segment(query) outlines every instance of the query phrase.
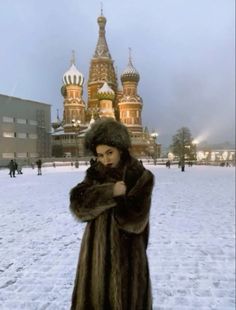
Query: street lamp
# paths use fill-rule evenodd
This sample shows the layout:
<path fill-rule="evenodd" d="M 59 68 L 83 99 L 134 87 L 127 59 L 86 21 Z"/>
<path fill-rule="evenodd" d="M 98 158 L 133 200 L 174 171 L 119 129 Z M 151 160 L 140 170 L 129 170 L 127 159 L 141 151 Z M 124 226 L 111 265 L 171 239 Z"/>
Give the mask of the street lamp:
<path fill-rule="evenodd" d="M 154 165 L 156 165 L 157 161 L 157 145 L 156 140 L 158 136 L 158 133 L 155 131 L 151 133 L 151 137 L 153 138 L 154 146 L 154 153 L 153 157 L 154 161 Z"/>
<path fill-rule="evenodd" d="M 80 125 L 81 121 L 79 120 L 72 119 L 72 125 L 74 129 L 75 133 L 75 137 L 76 149 L 76 160 L 78 160 L 78 139 L 77 141 L 79 131 L 80 129 Z"/>

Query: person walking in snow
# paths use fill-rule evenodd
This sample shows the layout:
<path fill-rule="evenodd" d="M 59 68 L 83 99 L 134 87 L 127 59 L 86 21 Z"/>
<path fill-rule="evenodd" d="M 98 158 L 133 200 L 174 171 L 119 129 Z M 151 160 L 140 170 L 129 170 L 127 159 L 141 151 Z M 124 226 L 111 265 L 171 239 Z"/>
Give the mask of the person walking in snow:
<path fill-rule="evenodd" d="M 113 119 L 106 119 L 95 122 L 85 136 L 85 147 L 95 155 L 96 160 L 87 170 L 83 181 L 70 190 L 70 209 L 75 217 L 80 221 L 87 222 L 81 245 L 78 265 L 73 289 L 71 310 L 80 310 L 93 309 L 97 310 L 108 309 L 120 309 L 124 310 L 133 309 L 151 310 L 152 306 L 151 288 L 147 255 L 146 253 L 149 237 L 149 216 L 152 190 L 154 183 L 154 176 L 149 170 L 145 169 L 141 162 L 130 155 L 129 149 L 131 145 L 129 134 L 126 127 Z"/>
<path fill-rule="evenodd" d="M 42 163 L 41 159 L 38 159 L 36 162 L 36 163 L 38 170 L 38 175 L 42 175 L 41 166 L 42 168 Z"/>
<path fill-rule="evenodd" d="M 17 165 L 17 174 L 23 174 L 22 170 L 22 166 L 19 162 Z"/>
<path fill-rule="evenodd" d="M 166 163 L 166 167 L 169 168 L 170 168 L 171 164 L 170 160 L 169 159 Z"/>
<path fill-rule="evenodd" d="M 17 165 L 15 161 L 14 160 L 10 160 L 9 164 L 8 165 L 9 169 L 9 173 L 10 177 L 15 177 L 15 172 L 17 168 Z"/>

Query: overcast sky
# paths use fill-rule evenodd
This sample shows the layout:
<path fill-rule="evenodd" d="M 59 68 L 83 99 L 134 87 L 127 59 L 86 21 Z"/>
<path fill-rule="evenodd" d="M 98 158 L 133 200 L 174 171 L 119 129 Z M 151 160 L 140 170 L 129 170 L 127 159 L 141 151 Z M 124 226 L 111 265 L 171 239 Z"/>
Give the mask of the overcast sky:
<path fill-rule="evenodd" d="M 140 74 L 138 93 L 143 99 L 143 126 L 147 126 L 151 132 L 154 128 L 159 134 L 159 142 L 165 144 L 169 143 L 176 130 L 183 126 L 188 126 L 194 137 L 213 143 L 227 141 L 234 142 L 235 112 L 235 0 L 227 0 L 103 0 L 103 14 L 107 18 L 106 33 L 107 42 L 119 76 L 126 67 L 128 60 L 128 47 L 132 48 L 133 64 Z M 98 37 L 97 18 L 100 14 L 100 0 L 6 0 L 0 2 L 0 93 L 17 97 L 48 103 L 52 105 L 52 119 L 56 119 L 56 110 L 59 109 L 61 116 L 63 111 L 63 98 L 60 92 L 63 75 L 70 65 L 71 51 L 75 49 L 77 69 L 85 75 L 84 97 L 86 100 L 86 86 L 90 61 L 95 49 Z"/>

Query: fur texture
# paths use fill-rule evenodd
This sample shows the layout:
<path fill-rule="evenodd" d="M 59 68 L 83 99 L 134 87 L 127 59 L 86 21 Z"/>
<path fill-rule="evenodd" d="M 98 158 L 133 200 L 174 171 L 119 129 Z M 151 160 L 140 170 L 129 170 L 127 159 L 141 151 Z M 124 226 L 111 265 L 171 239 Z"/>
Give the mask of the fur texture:
<path fill-rule="evenodd" d="M 127 128 L 122 124 L 110 118 L 99 120 L 94 123 L 91 128 L 87 133 L 85 137 L 85 145 L 86 149 L 90 150 L 96 156 L 96 145 L 107 145 L 115 147 L 121 150 L 128 150 L 131 146 L 131 142 L 129 134 Z"/>
<path fill-rule="evenodd" d="M 89 168 L 84 181 L 72 189 L 70 195 L 70 207 L 73 214 L 80 220 L 88 222 L 83 236 L 74 287 L 71 310 L 100 310 L 104 309 L 117 310 L 148 310 L 152 309 L 151 289 L 146 251 L 148 242 L 149 230 L 149 213 L 151 201 L 151 196 L 154 180 L 152 173 L 144 168 L 140 162 L 131 158 L 123 169 L 108 169 L 98 162 Z M 123 179 L 127 185 L 128 190 L 125 196 L 113 198 L 113 187 L 115 182 Z"/>

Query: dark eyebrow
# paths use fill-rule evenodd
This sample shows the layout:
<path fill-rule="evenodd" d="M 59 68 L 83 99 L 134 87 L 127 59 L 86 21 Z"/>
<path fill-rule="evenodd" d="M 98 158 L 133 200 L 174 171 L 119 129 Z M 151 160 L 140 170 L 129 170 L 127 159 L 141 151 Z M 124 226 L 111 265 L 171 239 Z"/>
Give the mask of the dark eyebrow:
<path fill-rule="evenodd" d="M 113 151 L 112 148 L 108 148 L 104 153 L 105 154 L 111 151 Z M 97 156 L 99 156 L 103 155 L 103 153 L 97 153 Z"/>
<path fill-rule="evenodd" d="M 107 149 L 105 153 L 112 151 L 113 151 L 112 148 L 108 148 L 110 149 Z"/>

